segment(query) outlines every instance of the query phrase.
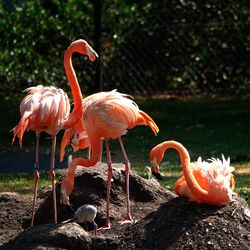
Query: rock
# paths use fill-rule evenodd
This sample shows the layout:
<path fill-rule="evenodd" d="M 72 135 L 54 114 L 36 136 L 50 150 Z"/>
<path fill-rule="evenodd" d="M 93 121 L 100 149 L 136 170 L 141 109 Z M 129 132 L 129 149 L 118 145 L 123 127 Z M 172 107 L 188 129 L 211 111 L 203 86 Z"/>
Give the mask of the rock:
<path fill-rule="evenodd" d="M 70 223 L 66 224 L 48 224 L 38 225 L 28 229 L 22 232 L 16 237 L 9 242 L 1 246 L 1 249 L 21 250 L 34 249 L 84 249 L 89 249 L 92 242 L 91 238 L 87 232 L 80 226 L 76 223 Z"/>

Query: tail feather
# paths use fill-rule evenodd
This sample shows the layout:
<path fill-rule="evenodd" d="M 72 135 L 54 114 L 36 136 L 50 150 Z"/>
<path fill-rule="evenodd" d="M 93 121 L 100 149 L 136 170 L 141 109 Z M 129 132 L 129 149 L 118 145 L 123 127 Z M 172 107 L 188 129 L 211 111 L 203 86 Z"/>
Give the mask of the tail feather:
<path fill-rule="evenodd" d="M 14 143 L 16 136 L 19 138 L 19 144 L 22 149 L 22 141 L 24 133 L 29 130 L 29 125 L 31 117 L 31 115 L 32 114 L 28 113 L 24 115 L 23 116 L 20 120 L 16 127 L 13 130 L 13 132 L 14 136 L 13 134 L 12 144 Z"/>
<path fill-rule="evenodd" d="M 140 110 L 139 112 L 143 118 L 144 119 L 144 123 L 145 125 L 150 127 L 154 134 L 155 135 L 157 135 L 158 131 L 159 133 L 159 129 L 158 127 L 152 118 L 144 112 Z"/>

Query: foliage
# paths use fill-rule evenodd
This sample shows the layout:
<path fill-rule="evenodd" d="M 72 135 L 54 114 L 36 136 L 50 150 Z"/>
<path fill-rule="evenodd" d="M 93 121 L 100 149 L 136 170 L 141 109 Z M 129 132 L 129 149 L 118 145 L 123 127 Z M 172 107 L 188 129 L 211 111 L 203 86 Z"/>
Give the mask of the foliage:
<path fill-rule="evenodd" d="M 87 1 L 80 2 L 75 0 L 65 1 L 62 5 L 60 0 L 42 1 L 34 0 L 36 1 L 12 1 L 10 5 L 1 3 L 0 8 L 0 16 L 1 20 L 0 27 L 1 38 L 0 45 L 1 49 L 0 60 L 0 78 L 1 84 L 0 89 L 4 92 L 6 96 L 18 93 L 27 87 L 32 85 L 43 84 L 61 86 L 66 84 L 66 79 L 63 66 L 63 51 L 66 49 L 70 42 L 80 37 L 88 39 L 93 33 L 91 28 L 92 22 L 91 14 L 92 8 L 92 4 Z M 82 15 L 83 11 L 91 13 Z M 82 72 L 81 78 L 85 75 Z"/>
<path fill-rule="evenodd" d="M 112 84 L 130 93 L 149 93 L 169 91 L 181 92 L 186 91 L 193 93 L 247 94 L 246 91 L 250 91 L 249 66 L 250 38 L 248 16 L 249 6 L 247 1 L 212 1 L 195 1 L 181 0 L 179 1 L 145 1 L 142 5 L 141 1 L 123 1 L 122 5 L 118 0 L 112 6 L 106 1 L 106 8 L 114 19 L 112 30 L 108 30 L 104 37 L 110 37 L 109 33 L 113 31 L 113 40 L 111 37 L 108 43 L 113 43 L 117 49 L 112 58 L 109 51 L 105 53 L 109 55 L 110 65 L 104 69 L 104 84 L 107 88 L 111 88 Z"/>
<path fill-rule="evenodd" d="M 173 1 L 111 1 L 85 1 L 70 0 L 66 1 L 54 0 L 42 1 L 38 0 L 14 1 L 5 0 L 0 3 L 0 29 L 1 37 L 0 46 L 1 50 L 0 59 L 0 92 L 6 98 L 19 96 L 20 91 L 31 85 L 38 84 L 50 84 L 59 86 L 68 91 L 63 66 L 63 52 L 72 40 L 79 38 L 84 38 L 93 43 L 94 35 L 94 4 L 102 2 L 102 36 L 101 40 L 103 84 L 105 90 L 116 88 L 124 92 L 141 94 L 168 91 L 186 91 L 193 93 L 247 94 L 250 89 L 249 75 L 250 29 L 248 20 L 249 6 L 247 0 L 234 1 L 191 1 L 187 0 Z M 77 57 L 73 62 L 83 91 L 89 93 L 94 89 L 93 73 L 94 67 L 90 63 L 83 66 L 82 59 Z"/>

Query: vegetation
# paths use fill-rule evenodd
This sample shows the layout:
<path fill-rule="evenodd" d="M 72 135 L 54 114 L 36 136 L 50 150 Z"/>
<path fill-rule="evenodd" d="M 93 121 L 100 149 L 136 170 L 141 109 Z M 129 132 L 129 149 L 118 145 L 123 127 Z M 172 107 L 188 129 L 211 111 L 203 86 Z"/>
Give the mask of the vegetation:
<path fill-rule="evenodd" d="M 247 95 L 250 89 L 249 74 L 249 42 L 248 1 L 244 0 L 236 1 L 215 0 L 203 1 L 113 1 L 103 1 L 101 49 L 102 57 L 103 86 L 106 91 L 117 87 L 120 91 L 142 94 L 169 91 L 186 91 L 193 93 L 206 93 L 235 94 Z M 67 84 L 62 63 L 63 52 L 72 40 L 84 38 L 91 42 L 94 38 L 94 5 L 97 1 L 84 1 L 70 0 L 66 1 L 52 0 L 45 1 L 35 0 L 24 1 L 0 1 L 0 29 L 1 37 L 0 46 L 1 50 L 0 59 L 0 94 L 6 98 L 16 97 L 26 87 L 36 84 L 49 84 L 58 86 L 68 90 Z M 90 63 L 82 65 L 82 60 L 76 56 L 74 63 L 84 93 L 89 93 L 98 88 L 93 81 L 93 67 Z"/>

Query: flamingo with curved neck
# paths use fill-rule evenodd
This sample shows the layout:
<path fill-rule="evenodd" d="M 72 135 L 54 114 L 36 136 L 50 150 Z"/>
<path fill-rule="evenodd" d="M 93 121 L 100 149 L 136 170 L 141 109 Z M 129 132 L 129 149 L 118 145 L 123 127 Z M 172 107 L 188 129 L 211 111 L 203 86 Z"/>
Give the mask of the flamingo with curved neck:
<path fill-rule="evenodd" d="M 89 56 L 88 57 L 91 62 L 95 61 L 98 57 L 97 53 L 93 50 L 93 49 L 86 41 L 82 39 L 78 39 L 70 44 L 64 55 L 64 66 L 67 77 L 70 84 L 71 89 L 73 96 L 74 108 L 68 119 L 62 128 L 65 129 L 72 127 L 78 122 L 82 119 L 83 111 L 82 103 L 82 99 L 83 99 L 80 87 L 74 70 L 72 64 L 72 57 L 73 53 L 77 52 L 81 54 Z"/>
<path fill-rule="evenodd" d="M 142 125 L 149 126 L 156 136 L 159 130 L 153 119 L 144 112 L 140 110 L 136 103 L 131 100 L 131 96 L 114 91 L 100 92 L 89 96 L 83 100 L 84 113 L 83 114 L 83 123 L 87 136 L 88 143 L 84 146 L 91 146 L 91 154 L 89 159 L 81 158 L 77 158 L 73 159 L 68 169 L 68 172 L 62 181 L 61 186 L 61 200 L 65 205 L 69 205 L 69 195 L 73 192 L 75 171 L 77 166 L 88 167 L 95 166 L 99 160 L 102 149 L 102 138 L 105 142 L 107 156 L 108 174 L 107 194 L 106 201 L 106 220 L 103 229 L 110 229 L 109 206 L 109 202 L 112 173 L 112 168 L 111 155 L 109 145 L 109 140 L 118 138 L 124 159 L 125 165 L 126 189 L 127 211 L 127 216 L 121 223 L 129 223 L 133 221 L 131 216 L 129 194 L 129 181 L 130 163 L 127 156 L 121 137 L 126 134 L 127 130 L 138 125 Z"/>
<path fill-rule="evenodd" d="M 204 203 L 218 206 L 227 204 L 232 201 L 232 189 L 234 186 L 234 179 L 231 173 L 234 169 L 233 167 L 229 166 L 230 162 L 223 157 L 223 161 L 217 159 L 213 159 L 208 162 L 202 161 L 200 157 L 197 162 L 190 162 L 189 154 L 185 147 L 181 143 L 174 141 L 166 141 L 157 145 L 151 150 L 150 155 L 150 160 L 153 167 L 159 169 L 159 165 L 163 157 L 166 150 L 170 148 L 177 150 L 180 156 L 183 172 L 183 176 L 179 178 L 175 184 L 174 191 L 180 196 L 186 196 L 191 200 L 200 203 Z"/>
<path fill-rule="evenodd" d="M 17 135 L 19 139 L 20 148 L 22 145 L 22 141 L 24 133 L 29 130 L 32 130 L 36 132 L 36 157 L 34 173 L 34 192 L 32 210 L 32 215 L 31 226 L 33 226 L 34 221 L 35 209 L 37 198 L 37 191 L 39 179 L 39 150 L 40 132 L 46 132 L 52 136 L 52 144 L 50 168 L 50 175 L 52 183 L 54 216 L 54 222 L 57 223 L 56 195 L 55 186 L 55 174 L 54 167 L 56 143 L 56 135 L 61 129 L 70 127 L 75 125 L 82 117 L 83 112 L 81 91 L 72 64 L 72 53 L 77 52 L 88 56 L 91 61 L 98 57 L 96 53 L 85 40 L 80 39 L 70 44 L 64 56 L 64 64 L 67 77 L 72 91 L 74 102 L 74 109 L 70 115 L 70 103 L 67 94 L 61 89 L 51 86 L 44 86 L 40 85 L 26 89 L 27 95 L 21 102 L 20 107 L 21 118 L 18 124 L 13 130 L 14 135 L 12 141 L 13 144 Z"/>

